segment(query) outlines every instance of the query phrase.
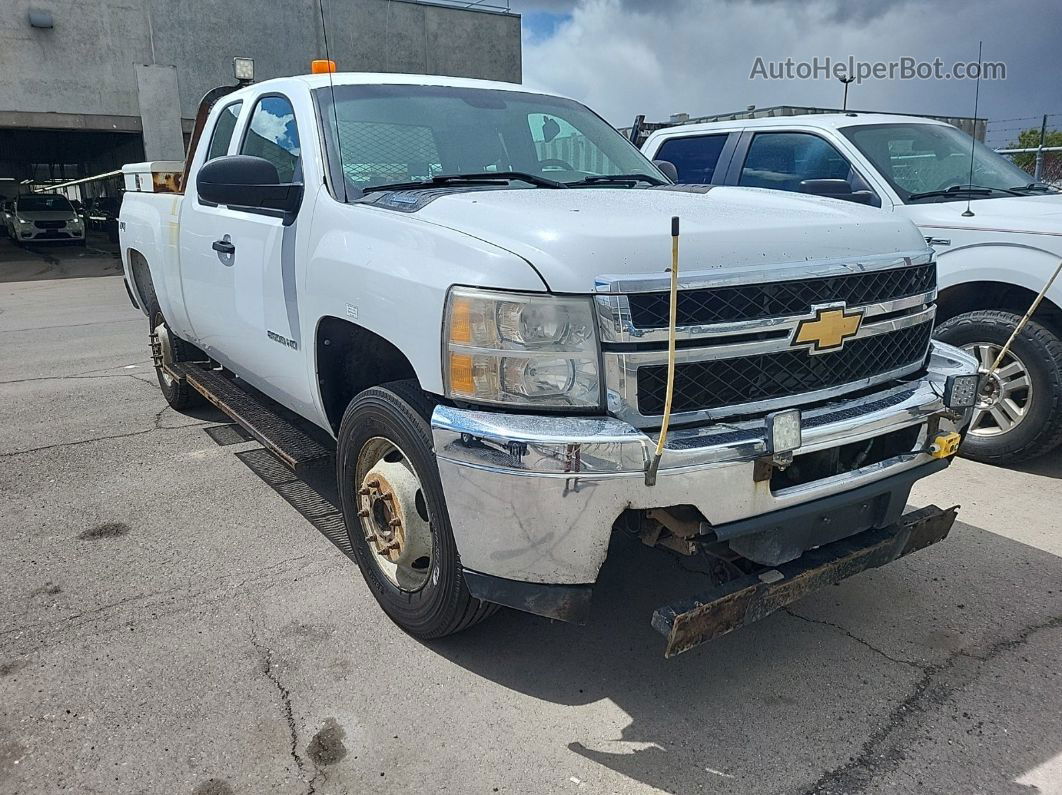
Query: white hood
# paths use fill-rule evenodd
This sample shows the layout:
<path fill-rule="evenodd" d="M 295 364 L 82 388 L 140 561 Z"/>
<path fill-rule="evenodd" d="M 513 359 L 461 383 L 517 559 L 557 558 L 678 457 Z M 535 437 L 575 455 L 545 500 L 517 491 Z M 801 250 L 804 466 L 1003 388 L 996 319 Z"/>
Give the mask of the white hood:
<path fill-rule="evenodd" d="M 717 187 L 704 194 L 623 188 L 525 189 L 458 192 L 437 198 L 415 213 L 416 217 L 487 241 L 522 257 L 536 269 L 552 292 L 590 293 L 598 276 L 661 273 L 669 266 L 671 217 L 681 218 L 681 268 L 683 272 L 777 266 L 811 260 L 847 258 L 926 250 L 926 242 L 912 223 L 893 214 L 846 202 L 757 189 Z"/>
<path fill-rule="evenodd" d="M 974 215 L 970 217 L 962 217 L 967 205 L 966 201 L 954 201 L 938 203 L 905 205 L 906 214 L 916 223 L 937 228 L 970 229 L 989 229 L 995 231 L 1034 234 L 1062 235 L 1062 193 L 1038 196 L 1002 197 L 970 201 L 970 208 Z"/>

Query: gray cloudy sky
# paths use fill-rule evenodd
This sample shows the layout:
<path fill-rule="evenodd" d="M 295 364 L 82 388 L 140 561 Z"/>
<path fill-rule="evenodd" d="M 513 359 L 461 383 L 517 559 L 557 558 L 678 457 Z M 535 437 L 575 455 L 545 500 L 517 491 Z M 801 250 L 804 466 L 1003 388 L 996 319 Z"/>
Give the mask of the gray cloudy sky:
<path fill-rule="evenodd" d="M 815 56 L 873 61 L 909 56 L 926 61 L 939 57 L 948 69 L 957 60 L 976 62 L 978 39 L 984 40 L 984 60 L 1006 62 L 1007 80 L 982 82 L 980 115 L 996 120 L 1062 113 L 1062 2 L 1055 0 L 990 1 L 986 0 L 607 0 L 512 0 L 513 10 L 524 15 L 524 83 L 570 95 L 588 103 L 617 125 L 627 125 L 638 111 L 655 120 L 683 110 L 695 115 L 782 104 L 840 107 L 842 87 L 836 80 L 770 81 L 748 79 L 756 58 L 810 60 Z M 942 115 L 973 115 L 974 82 L 970 80 L 872 80 L 850 87 L 849 107 Z M 1062 129 L 1062 114 L 1052 121 Z"/>

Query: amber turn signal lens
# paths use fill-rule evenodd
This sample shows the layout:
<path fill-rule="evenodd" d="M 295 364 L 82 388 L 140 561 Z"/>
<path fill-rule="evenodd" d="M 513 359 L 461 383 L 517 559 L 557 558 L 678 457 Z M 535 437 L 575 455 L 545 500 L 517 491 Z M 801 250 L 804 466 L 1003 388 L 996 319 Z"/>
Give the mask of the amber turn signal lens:
<path fill-rule="evenodd" d="M 472 344 L 472 301 L 462 297 L 456 297 L 453 301 L 449 321 L 449 342 L 459 344 Z"/>
<path fill-rule="evenodd" d="M 470 396 L 475 394 L 475 387 L 473 375 L 473 357 L 469 354 L 451 353 L 449 373 L 451 394 L 456 394 Z"/>

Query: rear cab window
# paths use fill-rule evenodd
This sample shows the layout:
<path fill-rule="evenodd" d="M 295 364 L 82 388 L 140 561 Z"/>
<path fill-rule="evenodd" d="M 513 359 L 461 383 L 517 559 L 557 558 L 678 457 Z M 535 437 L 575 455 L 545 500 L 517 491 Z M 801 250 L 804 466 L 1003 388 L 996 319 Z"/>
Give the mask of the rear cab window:
<path fill-rule="evenodd" d="M 236 124 L 243 102 L 237 101 L 226 106 L 221 112 L 214 128 L 208 149 L 205 162 L 218 158 L 227 154 Z"/>
<path fill-rule="evenodd" d="M 671 162 L 676 168 L 678 175 L 678 182 L 685 184 L 709 184 L 713 183 L 720 156 L 728 139 L 729 133 L 673 138 L 666 140 L 656 154 L 655 159 Z"/>

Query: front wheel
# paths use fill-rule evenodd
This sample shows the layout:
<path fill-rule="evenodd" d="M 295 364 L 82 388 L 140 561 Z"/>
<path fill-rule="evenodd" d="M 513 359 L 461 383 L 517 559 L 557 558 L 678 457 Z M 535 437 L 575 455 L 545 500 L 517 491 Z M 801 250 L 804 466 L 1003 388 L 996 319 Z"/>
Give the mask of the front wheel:
<path fill-rule="evenodd" d="M 436 638 L 462 631 L 488 617 L 498 608 L 471 596 L 464 582 L 433 449 L 429 421 L 432 405 L 415 381 L 401 381 L 367 389 L 356 396 L 344 413 L 338 436 L 337 473 L 342 509 L 352 549 L 369 589 L 387 615 L 408 634 L 425 639 Z"/>
<path fill-rule="evenodd" d="M 1062 442 L 1062 340 L 1046 327 L 1031 319 L 1017 336 L 999 367 L 986 381 L 977 402 L 961 453 L 965 457 L 991 464 L 1017 463 L 1046 453 Z M 938 327 L 935 336 L 942 341 L 964 349 L 978 360 L 982 374 L 987 373 L 1020 321 L 1020 316 L 1003 311 L 978 310 L 953 317 Z"/>

